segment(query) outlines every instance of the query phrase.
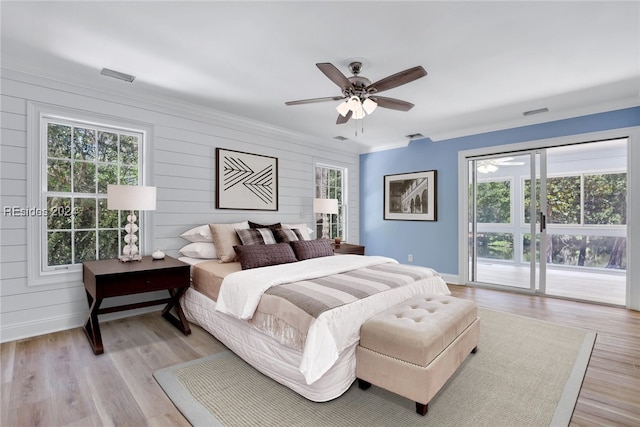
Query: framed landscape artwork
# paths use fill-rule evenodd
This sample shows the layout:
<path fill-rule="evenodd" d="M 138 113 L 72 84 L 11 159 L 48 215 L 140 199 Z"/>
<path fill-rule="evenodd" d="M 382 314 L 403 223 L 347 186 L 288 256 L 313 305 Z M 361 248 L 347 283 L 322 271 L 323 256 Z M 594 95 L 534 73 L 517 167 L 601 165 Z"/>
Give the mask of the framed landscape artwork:
<path fill-rule="evenodd" d="M 384 175 L 384 220 L 402 220 L 437 221 L 437 170 L 426 171 L 389 175 Z"/>
<path fill-rule="evenodd" d="M 278 158 L 230 150 L 220 148 L 216 148 L 216 209 L 258 210 L 278 210 Z"/>

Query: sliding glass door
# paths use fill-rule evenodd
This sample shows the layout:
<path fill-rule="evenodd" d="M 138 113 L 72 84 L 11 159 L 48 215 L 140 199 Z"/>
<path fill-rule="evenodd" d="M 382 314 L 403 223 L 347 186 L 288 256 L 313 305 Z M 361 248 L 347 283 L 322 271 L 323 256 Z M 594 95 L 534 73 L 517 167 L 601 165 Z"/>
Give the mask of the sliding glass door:
<path fill-rule="evenodd" d="M 541 268 L 537 254 L 540 240 L 540 230 L 536 228 L 540 203 L 539 199 L 539 186 L 527 186 L 526 182 L 531 182 L 531 177 L 540 177 L 540 154 L 533 151 L 507 155 L 484 156 L 468 160 L 470 182 L 469 187 L 470 200 L 469 205 L 469 251 L 470 255 L 469 276 L 472 282 L 503 286 L 533 292 L 540 287 L 540 275 L 536 268 Z M 534 212 L 532 224 L 530 212 Z M 522 208 L 525 201 L 527 205 Z"/>
<path fill-rule="evenodd" d="M 626 293 L 626 205 L 627 174 L 626 169 L 627 138 L 467 158 L 469 182 L 469 248 L 469 282 L 578 299 L 624 305 Z"/>

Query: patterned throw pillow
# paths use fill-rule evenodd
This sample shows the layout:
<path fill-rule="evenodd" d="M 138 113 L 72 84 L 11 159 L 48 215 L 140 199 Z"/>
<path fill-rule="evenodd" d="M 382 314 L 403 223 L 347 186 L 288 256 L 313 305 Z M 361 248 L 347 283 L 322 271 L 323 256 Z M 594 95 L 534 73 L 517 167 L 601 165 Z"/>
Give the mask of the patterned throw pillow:
<path fill-rule="evenodd" d="M 272 231 L 268 228 L 255 228 L 251 229 L 240 229 L 236 230 L 239 238 L 243 245 L 256 245 L 275 244 L 276 240 Z"/>
<path fill-rule="evenodd" d="M 297 260 L 292 248 L 287 242 L 267 245 L 250 245 L 236 246 L 234 247 L 239 259 L 243 270 L 287 263 L 296 262 Z"/>
<path fill-rule="evenodd" d="M 268 225 L 264 225 L 248 221 L 249 227 L 253 229 L 263 228 L 274 229 L 281 228 L 282 226 L 280 222 Z"/>
<path fill-rule="evenodd" d="M 333 249 L 328 239 L 318 239 L 314 240 L 294 241 L 289 242 L 294 252 L 297 259 L 301 261 L 307 259 L 334 255 Z"/>
<path fill-rule="evenodd" d="M 290 229 L 278 228 L 273 230 L 272 231 L 274 236 L 277 242 L 289 242 L 294 241 L 305 240 L 298 229 Z"/>

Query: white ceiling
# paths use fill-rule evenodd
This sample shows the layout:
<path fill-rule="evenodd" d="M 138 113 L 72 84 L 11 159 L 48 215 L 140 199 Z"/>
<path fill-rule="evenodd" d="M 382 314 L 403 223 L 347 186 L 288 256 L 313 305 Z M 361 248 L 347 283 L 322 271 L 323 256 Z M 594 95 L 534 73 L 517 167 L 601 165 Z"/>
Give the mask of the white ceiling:
<path fill-rule="evenodd" d="M 353 144 L 360 152 L 407 144 L 406 134 L 420 133 L 432 140 L 640 105 L 640 1 L 503 2 L 459 1 L 316 2 L 179 1 L 169 2 L 20 2 L 2 1 L 2 66 L 97 88 L 155 100 L 167 97 L 219 110 L 309 135 L 328 145 Z M 341 90 L 316 68 L 316 62 L 331 62 L 348 76 L 347 64 L 356 57 L 366 64 L 361 74 L 373 81 L 420 64 L 430 73 L 425 77 L 382 94 L 417 104 L 409 113 L 379 108 L 356 129 L 354 122 L 336 126 L 338 101 L 286 107 L 284 101 L 339 95 Z M 130 84 L 99 75 L 103 67 L 135 75 L 137 80 Z M 522 112 L 547 107 L 550 112 L 524 118 Z M 331 139 L 339 134 L 350 139 L 342 142 Z"/>

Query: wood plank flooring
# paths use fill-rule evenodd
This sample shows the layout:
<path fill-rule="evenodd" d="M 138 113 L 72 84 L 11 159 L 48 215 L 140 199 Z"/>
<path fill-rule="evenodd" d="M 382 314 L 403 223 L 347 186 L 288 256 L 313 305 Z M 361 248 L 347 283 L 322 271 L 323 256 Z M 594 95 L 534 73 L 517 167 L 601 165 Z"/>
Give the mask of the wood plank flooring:
<path fill-rule="evenodd" d="M 155 370 L 222 351 L 225 347 L 199 327 L 192 326 L 193 335 L 185 336 L 155 312 L 100 324 L 106 353 L 94 356 L 81 328 L 2 344 L 0 348 L 1 405 L 0 426 L 189 426 L 188 422 L 183 418 L 151 376 Z M 485 289 L 450 286 L 454 296 L 475 300 L 478 305 L 571 326 L 580 327 L 597 331 L 598 335 L 587 372 L 572 420 L 571 426 L 640 426 L 640 313 L 617 308 Z"/>

